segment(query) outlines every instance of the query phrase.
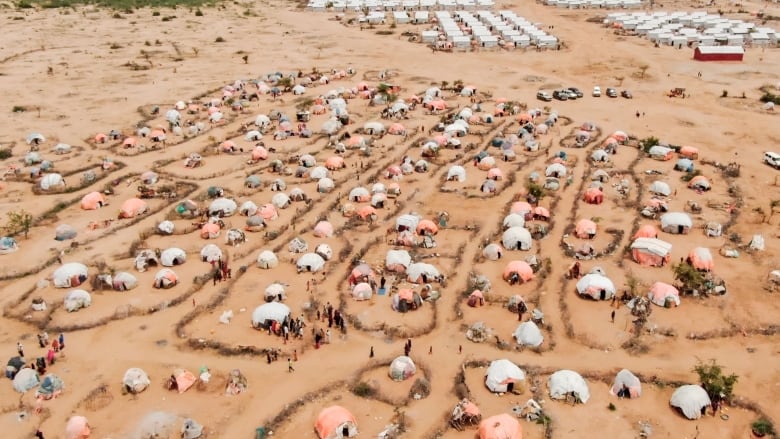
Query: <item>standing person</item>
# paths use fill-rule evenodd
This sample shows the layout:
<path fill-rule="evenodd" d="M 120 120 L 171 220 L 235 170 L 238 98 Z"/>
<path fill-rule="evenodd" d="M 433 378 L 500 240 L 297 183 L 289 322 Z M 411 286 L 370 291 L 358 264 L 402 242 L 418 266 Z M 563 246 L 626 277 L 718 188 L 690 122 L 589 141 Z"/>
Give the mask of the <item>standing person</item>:
<path fill-rule="evenodd" d="M 374 348 L 372 345 L 370 348 L 369 358 L 373 358 L 374 356 Z"/>
<path fill-rule="evenodd" d="M 298 360 L 297 348 L 296 350 L 295 348 L 293 355 L 293 361 L 297 362 Z"/>
<path fill-rule="evenodd" d="M 293 358 L 288 358 L 288 372 L 294 372 L 295 370 L 293 366 L 292 359 Z"/>
<path fill-rule="evenodd" d="M 380 280 L 380 289 L 385 289 L 386 279 L 383 275 Z"/>
<path fill-rule="evenodd" d="M 331 331 L 332 330 L 328 329 L 325 336 L 326 338 L 326 343 L 329 344 L 331 343 Z"/>
<path fill-rule="evenodd" d="M 270 351 L 268 351 L 266 352 L 267 358 L 267 363 L 270 364 L 271 364 L 272 361 Z"/>
<path fill-rule="evenodd" d="M 611 315 L 611 322 L 614 323 L 615 319 L 616 311 L 614 310 L 612 310 Z"/>
<path fill-rule="evenodd" d="M 17 351 L 20 357 L 24 357 L 24 353 L 23 346 L 20 340 L 17 343 Z"/>
<path fill-rule="evenodd" d="M 432 355 L 433 350 L 433 346 L 431 345 L 429 348 L 429 355 Z"/>
<path fill-rule="evenodd" d="M 55 353 L 59 352 L 59 348 L 60 348 L 59 342 L 57 338 L 55 338 L 52 342 L 52 348 Z"/>
<path fill-rule="evenodd" d="M 46 356 L 49 365 L 53 365 L 55 362 L 56 357 L 54 348 L 50 348 L 47 353 L 47 358 Z"/>
<path fill-rule="evenodd" d="M 410 351 L 411 351 L 412 345 L 412 341 L 410 337 L 408 340 L 407 338 L 407 344 Z"/>
<path fill-rule="evenodd" d="M 42 431 L 38 429 L 35 434 L 36 439 L 45 439 Z"/>

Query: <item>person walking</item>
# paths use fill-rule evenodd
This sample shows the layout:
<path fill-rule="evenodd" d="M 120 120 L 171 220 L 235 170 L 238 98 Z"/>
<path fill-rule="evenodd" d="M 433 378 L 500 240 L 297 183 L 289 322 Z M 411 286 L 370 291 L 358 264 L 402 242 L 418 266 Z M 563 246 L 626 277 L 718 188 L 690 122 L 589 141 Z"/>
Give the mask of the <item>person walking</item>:
<path fill-rule="evenodd" d="M 45 439 L 42 431 L 38 429 L 35 434 L 36 439 Z"/>
<path fill-rule="evenodd" d="M 373 358 L 374 356 L 374 348 L 372 345 L 370 348 L 369 358 Z"/>
<path fill-rule="evenodd" d="M 295 370 L 293 366 L 292 358 L 288 358 L 288 372 L 294 372 Z"/>
<path fill-rule="evenodd" d="M 611 322 L 614 323 L 615 319 L 616 311 L 614 310 L 612 310 L 611 315 Z"/>
<path fill-rule="evenodd" d="M 24 357 L 24 353 L 23 346 L 20 340 L 17 343 L 17 351 L 20 357 Z"/>

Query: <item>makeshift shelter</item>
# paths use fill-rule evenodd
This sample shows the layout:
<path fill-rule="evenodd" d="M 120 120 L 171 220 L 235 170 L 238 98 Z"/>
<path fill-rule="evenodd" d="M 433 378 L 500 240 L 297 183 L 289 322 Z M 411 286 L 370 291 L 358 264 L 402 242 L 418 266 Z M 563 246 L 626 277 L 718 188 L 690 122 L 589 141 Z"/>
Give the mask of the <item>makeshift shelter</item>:
<path fill-rule="evenodd" d="M 89 307 L 91 304 L 91 295 L 87 291 L 80 289 L 69 291 L 64 300 L 64 306 L 67 312 L 73 312 L 83 308 Z"/>
<path fill-rule="evenodd" d="M 418 224 L 416 228 L 416 233 L 419 235 L 434 235 L 438 233 L 438 227 L 433 221 L 426 219 L 422 219 Z"/>
<path fill-rule="evenodd" d="M 89 439 L 91 432 L 88 422 L 86 418 L 82 416 L 73 416 L 68 419 L 65 430 L 65 439 Z"/>
<path fill-rule="evenodd" d="M 16 241 L 13 237 L 5 236 L 0 237 L 0 254 L 7 254 L 12 253 L 18 250 L 18 245 Z"/>
<path fill-rule="evenodd" d="M 687 234 L 692 229 L 693 225 L 692 219 L 688 214 L 680 212 L 672 212 L 662 215 L 660 219 L 661 223 L 661 228 L 664 232 L 672 234 Z"/>
<path fill-rule="evenodd" d="M 650 157 L 655 159 L 664 161 L 669 160 L 673 157 L 674 151 L 673 149 L 663 146 L 659 145 L 655 145 L 649 149 L 648 153 Z"/>
<path fill-rule="evenodd" d="M 567 176 L 567 169 L 563 164 L 559 163 L 553 163 L 546 168 L 545 172 L 545 176 L 549 177 L 553 177 L 560 178 Z"/>
<path fill-rule="evenodd" d="M 269 327 L 274 321 L 280 324 L 284 322 L 290 315 L 290 308 L 285 304 L 278 302 L 270 302 L 259 306 L 252 312 L 252 326 L 257 329 L 264 329 Z"/>
<path fill-rule="evenodd" d="M 506 216 L 503 220 L 502 224 L 505 229 L 516 227 L 521 227 L 521 228 L 525 226 L 525 219 L 524 215 L 519 214 L 515 213 L 511 213 Z"/>
<path fill-rule="evenodd" d="M 280 283 L 272 283 L 265 289 L 264 294 L 265 299 L 267 302 L 276 301 L 282 301 L 286 298 L 285 291 L 285 286 Z"/>
<path fill-rule="evenodd" d="M 91 192 L 82 197 L 80 204 L 81 208 L 85 210 L 95 210 L 100 208 L 107 204 L 105 196 L 99 192 Z"/>
<path fill-rule="evenodd" d="M 277 256 L 270 250 L 264 250 L 259 253 L 257 260 L 257 264 L 259 268 L 266 269 L 270 269 L 278 266 L 279 262 Z"/>
<path fill-rule="evenodd" d="M 53 272 L 52 279 L 54 286 L 58 288 L 66 288 L 77 287 L 86 281 L 88 277 L 88 269 L 86 265 L 79 263 L 71 262 L 62 265 Z"/>
<path fill-rule="evenodd" d="M 59 241 L 63 241 L 72 239 L 76 237 L 77 231 L 71 226 L 67 224 L 61 224 L 56 227 L 55 232 L 55 240 Z"/>
<path fill-rule="evenodd" d="M 502 233 L 502 244 L 505 249 L 510 250 L 522 250 L 526 251 L 531 249 L 532 245 L 532 240 L 531 233 L 523 227 L 511 227 Z"/>
<path fill-rule="evenodd" d="M 148 249 L 142 249 L 136 254 L 135 261 L 135 265 L 136 269 L 140 272 L 144 272 L 149 266 L 155 266 L 159 265 L 159 260 L 157 255 L 154 250 Z"/>
<path fill-rule="evenodd" d="M 573 396 L 577 402 L 586 403 L 590 397 L 588 385 L 581 375 L 576 372 L 569 370 L 559 370 L 552 374 L 548 380 L 549 393 L 551 398 L 556 399 L 565 399 L 569 396 Z"/>
<path fill-rule="evenodd" d="M 307 197 L 306 196 L 305 192 L 301 189 L 296 187 L 297 188 L 294 188 L 290 191 L 289 196 L 292 201 L 305 201 Z"/>
<path fill-rule="evenodd" d="M 319 221 L 315 226 L 313 232 L 314 236 L 320 238 L 327 238 L 332 236 L 334 232 L 333 226 L 330 222 L 326 221 Z"/>
<path fill-rule="evenodd" d="M 439 280 L 441 275 L 437 268 L 430 264 L 424 263 L 412 263 L 406 268 L 407 279 L 409 283 L 424 284 Z"/>
<path fill-rule="evenodd" d="M 407 356 L 399 356 L 392 361 L 389 367 L 389 376 L 395 381 L 402 381 L 408 379 L 416 373 L 416 367 L 412 359 Z"/>
<path fill-rule="evenodd" d="M 35 393 L 36 398 L 40 398 L 47 400 L 57 397 L 62 391 L 64 387 L 64 383 L 57 375 L 51 374 L 47 374 L 43 379 Z"/>
<path fill-rule="evenodd" d="M 178 282 L 178 278 L 176 274 L 171 270 L 167 268 L 162 268 L 164 269 L 159 270 L 155 275 L 153 286 L 159 289 L 166 289 L 174 287 Z"/>
<path fill-rule="evenodd" d="M 503 253 L 503 249 L 500 245 L 495 243 L 491 243 L 486 246 L 483 250 L 483 255 L 486 259 L 494 261 L 500 259 Z"/>
<path fill-rule="evenodd" d="M 222 259 L 223 253 L 221 249 L 215 244 L 207 244 L 201 249 L 200 254 L 201 261 L 210 263 L 217 262 Z"/>
<path fill-rule="evenodd" d="M 248 387 L 248 382 L 246 378 L 239 369 L 233 369 L 230 373 L 226 387 L 226 395 L 236 395 L 242 393 L 246 391 Z"/>
<path fill-rule="evenodd" d="M 482 420 L 479 425 L 478 434 L 479 439 L 523 439 L 522 427 L 518 420 L 514 417 L 507 414 L 499 414 Z"/>
<path fill-rule="evenodd" d="M 108 275 L 107 280 L 108 282 L 114 290 L 119 291 L 125 291 L 130 290 L 135 288 L 138 284 L 137 278 L 133 275 L 127 272 L 118 272 L 112 276 Z"/>
<path fill-rule="evenodd" d="M 533 207 L 527 202 L 523 201 L 517 201 L 512 204 L 510 208 L 510 213 L 514 213 L 525 216 L 529 214 L 533 211 Z"/>
<path fill-rule="evenodd" d="M 583 219 L 578 221 L 575 227 L 575 233 L 576 237 L 583 239 L 592 239 L 596 236 L 597 227 L 596 223 L 587 219 Z"/>
<path fill-rule="evenodd" d="M 662 266 L 669 262 L 672 246 L 670 243 L 654 238 L 645 238 L 641 237 L 635 239 L 631 245 L 632 259 L 641 265 L 652 266 Z"/>
<path fill-rule="evenodd" d="M 464 167 L 459 165 L 452 165 L 449 169 L 446 177 L 447 181 L 451 181 L 466 182 L 466 172 Z"/>
<path fill-rule="evenodd" d="M 65 183 L 64 179 L 61 174 L 55 173 L 51 173 L 43 176 L 40 182 L 40 188 L 44 191 L 60 187 L 64 187 Z"/>
<path fill-rule="evenodd" d="M 680 300 L 679 291 L 674 286 L 661 282 L 656 282 L 649 288 L 648 297 L 651 302 L 659 306 L 670 307 L 675 307 L 680 305 Z"/>
<path fill-rule="evenodd" d="M 645 224 L 640 227 L 634 235 L 632 239 L 643 238 L 657 238 L 658 234 L 658 230 L 651 224 Z"/>
<path fill-rule="evenodd" d="M 145 415 L 138 423 L 135 433 L 131 436 L 135 439 L 147 439 L 170 438 L 173 434 L 177 433 L 176 425 L 179 418 L 176 414 L 159 411 L 153 411 Z"/>
<path fill-rule="evenodd" d="M 324 243 L 319 243 L 315 249 L 314 253 L 320 255 L 323 259 L 327 261 L 331 259 L 333 255 L 333 251 L 332 249 L 328 244 Z"/>
<path fill-rule="evenodd" d="M 713 256 L 709 248 L 697 247 L 691 250 L 688 255 L 686 261 L 689 264 L 699 271 L 712 271 L 714 268 L 714 263 Z"/>
<path fill-rule="evenodd" d="M 245 178 L 244 185 L 246 188 L 253 189 L 260 187 L 262 184 L 261 178 L 259 176 L 255 175 L 251 175 Z"/>
<path fill-rule="evenodd" d="M 198 423 L 194 420 L 190 418 L 187 418 L 183 421 L 180 433 L 181 433 L 181 439 L 198 439 L 202 437 L 203 433 L 203 427 Z"/>
<path fill-rule="evenodd" d="M 617 373 L 610 391 L 611 394 L 619 397 L 632 398 L 636 398 L 640 397 L 642 392 L 641 383 L 638 377 L 637 377 L 627 369 L 622 369 Z"/>
<path fill-rule="evenodd" d="M 316 272 L 322 269 L 325 263 L 325 259 L 318 254 L 314 253 L 304 253 L 298 260 L 296 264 L 298 272 Z"/>
<path fill-rule="evenodd" d="M 24 367 L 19 370 L 14 377 L 12 383 L 14 390 L 20 393 L 24 393 L 36 387 L 40 384 L 40 378 L 36 370 L 28 367 Z"/>
<path fill-rule="evenodd" d="M 516 260 L 508 263 L 503 272 L 503 279 L 511 283 L 509 284 L 529 282 L 534 276 L 532 267 L 527 262 Z"/>
<path fill-rule="evenodd" d="M 667 197 L 667 196 L 671 195 L 672 191 L 670 187 L 666 182 L 658 181 L 654 181 L 649 188 L 650 193 Z"/>
<path fill-rule="evenodd" d="M 352 287 L 352 297 L 356 300 L 360 301 L 364 300 L 368 300 L 372 297 L 373 293 L 373 289 L 369 283 L 362 282 L 357 284 Z"/>
<path fill-rule="evenodd" d="M 219 237 L 221 230 L 219 224 L 213 223 L 205 223 L 201 228 L 200 233 L 200 237 L 204 239 L 214 239 Z"/>
<path fill-rule="evenodd" d="M 412 258 L 409 253 L 405 250 L 388 250 L 386 256 L 385 267 L 388 271 L 402 273 L 406 272 L 407 268 L 412 264 Z"/>
<path fill-rule="evenodd" d="M 407 288 L 403 288 L 393 295 L 392 298 L 391 308 L 396 311 L 404 313 L 410 310 L 416 309 L 422 306 L 422 298 L 419 293 L 414 292 L 412 289 Z"/>
<path fill-rule="evenodd" d="M 674 167 L 675 170 L 686 172 L 693 172 L 694 170 L 694 164 L 692 160 L 687 158 L 680 158 L 676 163 Z"/>
<path fill-rule="evenodd" d="M 158 224 L 157 229 L 161 234 L 169 235 L 172 234 L 175 228 L 175 224 L 172 221 L 168 220 L 164 220 Z"/>
<path fill-rule="evenodd" d="M 679 409 L 686 418 L 693 420 L 698 419 L 702 416 L 702 410 L 711 405 L 711 401 L 709 396 L 704 388 L 698 385 L 683 385 L 675 390 L 670 399 L 670 405 Z"/>
<path fill-rule="evenodd" d="M 591 204 L 599 204 L 603 203 L 604 199 L 604 193 L 600 188 L 594 187 L 586 189 L 583 195 L 583 199 L 586 203 Z"/>
<path fill-rule="evenodd" d="M 139 368 L 130 368 L 125 373 L 122 380 L 123 387 L 128 393 L 135 394 L 143 392 L 151 383 L 150 379 L 145 371 Z"/>
<path fill-rule="evenodd" d="M 351 190 L 348 197 L 349 201 L 356 202 L 368 202 L 371 196 L 369 190 L 363 187 L 356 187 Z"/>
<path fill-rule="evenodd" d="M 597 273 L 590 273 L 579 279 L 576 285 L 577 290 L 580 295 L 587 296 L 597 300 L 606 300 L 612 298 L 615 294 L 616 290 L 612 281 L 604 275 Z"/>
<path fill-rule="evenodd" d="M 318 180 L 317 185 L 317 191 L 320 193 L 326 193 L 332 191 L 335 186 L 335 185 L 332 179 L 326 177 Z"/>
<path fill-rule="evenodd" d="M 147 212 L 149 209 L 148 205 L 145 201 L 138 198 L 131 198 L 122 203 L 120 209 L 119 218 L 132 218 L 136 216 Z"/>
<path fill-rule="evenodd" d="M 236 202 L 231 199 L 225 198 L 217 198 L 210 203 L 208 210 L 208 216 L 227 217 L 232 215 L 236 212 L 237 206 Z"/>
<path fill-rule="evenodd" d="M 505 359 L 499 359 L 491 362 L 485 373 L 485 383 L 489 390 L 496 393 L 501 393 L 512 392 L 517 384 L 525 381 L 525 373 L 515 364 L 509 360 Z"/>
<path fill-rule="evenodd" d="M 183 249 L 175 247 L 171 247 L 161 252 L 160 258 L 161 264 L 166 267 L 170 267 L 180 265 L 186 262 L 186 253 Z"/>
<path fill-rule="evenodd" d="M 540 346 L 543 342 L 544 338 L 538 326 L 531 320 L 519 324 L 513 335 L 518 345 L 536 347 Z"/>
<path fill-rule="evenodd" d="M 698 148 L 691 146 L 682 146 L 679 151 L 679 155 L 683 157 L 688 159 L 695 160 L 699 157 L 699 152 Z"/>
<path fill-rule="evenodd" d="M 705 176 L 699 175 L 692 178 L 688 183 L 688 187 L 695 190 L 702 191 L 707 191 L 711 189 L 711 184 L 709 180 Z"/>
<path fill-rule="evenodd" d="M 355 417 L 344 407 L 334 405 L 326 408 L 321 411 L 318 416 L 315 425 L 315 429 L 320 439 L 340 439 L 354 437 L 358 435 L 357 423 Z"/>
<path fill-rule="evenodd" d="M 420 218 L 418 216 L 410 214 L 405 214 L 398 217 L 396 221 L 396 231 L 403 231 L 407 230 L 412 231 L 416 231 L 418 223 L 420 222 Z"/>

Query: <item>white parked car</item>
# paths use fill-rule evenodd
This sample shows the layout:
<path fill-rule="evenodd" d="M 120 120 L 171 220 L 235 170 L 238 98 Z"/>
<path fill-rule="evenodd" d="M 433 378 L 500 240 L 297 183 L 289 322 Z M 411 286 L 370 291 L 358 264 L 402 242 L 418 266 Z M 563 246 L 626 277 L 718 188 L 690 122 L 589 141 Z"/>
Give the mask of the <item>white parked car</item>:
<path fill-rule="evenodd" d="M 600 97 L 601 95 L 601 88 L 598 86 L 594 86 L 592 93 L 592 96 L 595 97 Z"/>
<path fill-rule="evenodd" d="M 763 162 L 775 168 L 776 169 L 780 169 L 780 154 L 773 152 L 765 152 Z"/>

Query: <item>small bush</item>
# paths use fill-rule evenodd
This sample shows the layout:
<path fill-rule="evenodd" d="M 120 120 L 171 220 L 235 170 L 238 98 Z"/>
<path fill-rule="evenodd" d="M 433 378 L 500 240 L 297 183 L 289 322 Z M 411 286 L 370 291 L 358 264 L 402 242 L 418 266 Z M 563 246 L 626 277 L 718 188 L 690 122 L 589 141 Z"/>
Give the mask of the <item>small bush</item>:
<path fill-rule="evenodd" d="M 121 14 L 117 12 L 112 15 L 112 18 L 117 19 L 124 19 L 124 18 Z"/>
<path fill-rule="evenodd" d="M 159 11 L 153 11 L 152 15 L 153 17 L 157 17 L 161 15 Z"/>
<path fill-rule="evenodd" d="M 361 397 L 366 398 L 374 395 L 376 390 L 369 384 L 363 381 L 361 381 L 354 385 L 351 390 L 354 395 Z"/>
<path fill-rule="evenodd" d="M 202 17 L 204 15 L 202 11 L 203 10 L 197 9 L 195 12 L 195 16 Z"/>
<path fill-rule="evenodd" d="M 724 89 L 725 90 L 722 90 L 721 98 L 725 98 L 728 97 L 728 91 Z"/>
<path fill-rule="evenodd" d="M 8 159 L 8 158 L 12 157 L 12 150 L 9 148 L 2 148 L 4 149 L 0 149 L 0 160 Z"/>
<path fill-rule="evenodd" d="M 616 411 L 616 405 L 615 407 L 614 403 L 608 403 L 610 404 L 606 407 L 611 411 Z"/>
<path fill-rule="evenodd" d="M 216 43 L 223 43 L 227 41 L 222 37 L 220 36 L 221 37 L 217 37 L 215 40 Z"/>
<path fill-rule="evenodd" d="M 22 0 L 17 3 L 17 7 L 21 9 L 29 9 L 33 8 L 33 5 L 27 1 L 26 0 Z"/>
<path fill-rule="evenodd" d="M 776 95 L 772 93 L 768 92 L 766 92 L 761 96 L 760 101 L 764 103 L 771 102 L 772 102 L 777 105 L 780 105 L 780 95 Z"/>
<path fill-rule="evenodd" d="M 26 112 L 27 110 L 28 109 L 24 106 L 16 105 L 12 107 L 12 112 L 17 113 Z"/>
<path fill-rule="evenodd" d="M 773 424 L 770 420 L 762 417 L 751 424 L 751 428 L 754 433 L 759 436 L 772 436 L 776 435 Z"/>

